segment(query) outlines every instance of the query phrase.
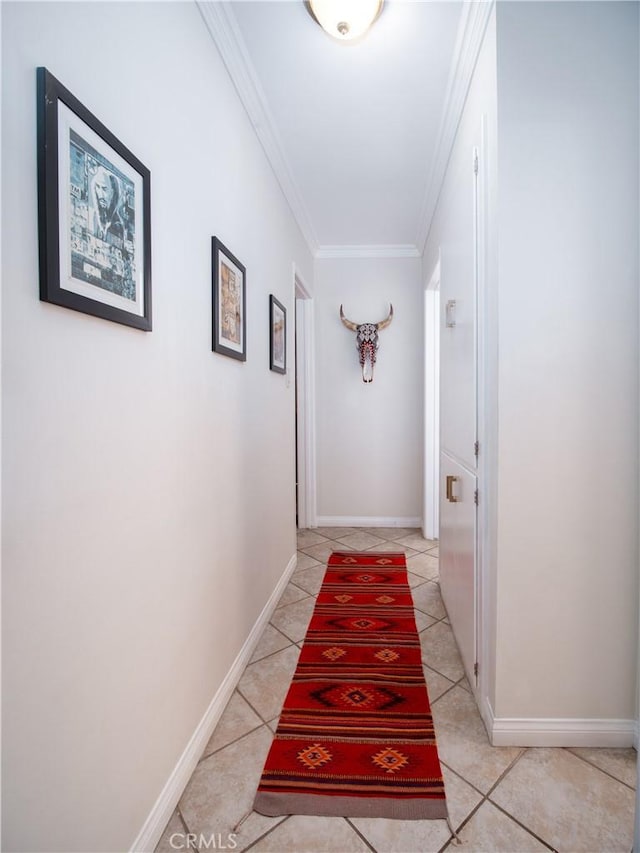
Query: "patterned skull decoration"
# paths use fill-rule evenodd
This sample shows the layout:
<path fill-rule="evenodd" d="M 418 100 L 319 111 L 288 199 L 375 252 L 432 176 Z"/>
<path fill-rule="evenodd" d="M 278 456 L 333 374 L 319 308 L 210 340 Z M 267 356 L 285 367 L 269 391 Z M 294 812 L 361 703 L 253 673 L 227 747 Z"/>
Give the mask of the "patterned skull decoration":
<path fill-rule="evenodd" d="M 344 325 L 349 329 L 356 332 L 356 347 L 359 353 L 359 360 L 362 367 L 362 374 L 363 382 L 368 383 L 372 382 L 378 346 L 378 332 L 389 325 L 393 317 L 393 307 L 390 303 L 390 310 L 387 318 L 377 323 L 356 324 L 345 317 L 342 305 L 340 307 L 340 317 Z"/>

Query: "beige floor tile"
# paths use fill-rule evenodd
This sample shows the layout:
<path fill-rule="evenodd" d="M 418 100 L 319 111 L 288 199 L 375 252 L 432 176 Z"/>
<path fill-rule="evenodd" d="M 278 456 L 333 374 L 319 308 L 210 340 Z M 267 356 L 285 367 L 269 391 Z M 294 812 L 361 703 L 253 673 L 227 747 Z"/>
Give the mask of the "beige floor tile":
<path fill-rule="evenodd" d="M 294 575 L 301 571 L 314 566 L 322 565 L 322 563 L 310 556 L 298 550 L 297 557 L 296 567 L 294 571 Z"/>
<path fill-rule="evenodd" d="M 240 694 L 236 691 L 232 696 L 223 713 L 203 753 L 203 759 L 262 725 L 262 721 Z"/>
<path fill-rule="evenodd" d="M 317 532 L 322 535 L 333 540 L 358 533 L 360 529 L 349 527 L 323 527 L 317 528 Z"/>
<path fill-rule="evenodd" d="M 627 853 L 632 846 L 634 806 L 635 798 L 632 790 L 566 750 L 545 748 L 530 748 L 520 759 L 491 794 L 490 799 L 556 849 L 573 853 L 600 851 Z"/>
<path fill-rule="evenodd" d="M 304 639 L 307 629 L 315 604 L 315 599 L 310 596 L 302 600 L 278 609 L 274 611 L 271 622 L 277 629 L 288 637 L 294 642 L 299 642 Z"/>
<path fill-rule="evenodd" d="M 292 581 L 290 581 L 277 603 L 277 607 L 282 607 L 300 600 L 307 597 L 308 593 Z"/>
<path fill-rule="evenodd" d="M 299 654 L 298 646 L 289 647 L 247 667 L 240 680 L 238 689 L 263 720 L 269 720 L 279 715 L 296 666 Z"/>
<path fill-rule="evenodd" d="M 405 537 L 412 535 L 416 532 L 415 529 L 395 527 L 383 527 L 379 528 L 375 527 L 369 528 L 361 528 L 362 532 L 369 533 L 384 539 L 393 541 Z"/>
<path fill-rule="evenodd" d="M 291 640 L 276 629 L 272 625 L 268 624 L 265 628 L 259 640 L 250 662 L 253 663 L 266 657 L 291 645 Z"/>
<path fill-rule="evenodd" d="M 429 580 L 439 577 L 439 559 L 433 556 L 429 553 L 419 553 L 414 556 L 408 558 L 407 563 L 407 567 L 409 571 Z"/>
<path fill-rule="evenodd" d="M 422 657 L 423 663 L 456 683 L 465 674 L 463 665 L 451 627 L 443 622 L 437 622 L 421 633 L 420 637 L 423 650 Z"/>
<path fill-rule="evenodd" d="M 434 624 L 437 620 L 419 610 L 414 610 L 414 615 L 417 627 L 418 632 L 422 632 L 427 628 Z"/>
<path fill-rule="evenodd" d="M 490 789 L 521 752 L 520 748 L 508 747 L 497 748 L 490 745 L 485 729 L 473 697 L 466 691 L 456 686 L 431 704 L 440 759 L 466 781 L 485 793 Z"/>
<path fill-rule="evenodd" d="M 598 767 L 624 783 L 635 789 L 637 782 L 637 754 L 634 748 L 623 749 L 605 748 L 571 748 L 569 751 Z"/>
<path fill-rule="evenodd" d="M 462 688 L 466 690 L 473 695 L 473 691 L 467 677 L 466 676 L 460 680 L 460 681 L 456 683 Z"/>
<path fill-rule="evenodd" d="M 337 545 L 346 547 L 358 551 L 364 551 L 370 549 L 375 549 L 384 544 L 384 540 L 369 533 L 358 532 L 351 535 L 340 537 L 336 542 Z"/>
<path fill-rule="evenodd" d="M 320 533 L 305 529 L 297 532 L 297 546 L 299 550 L 305 549 L 312 546 L 322 544 L 326 544 L 327 540 Z"/>
<path fill-rule="evenodd" d="M 403 553 L 407 559 L 418 554 L 418 552 L 412 549 L 403 546 L 396 542 L 390 541 L 382 541 L 382 544 L 373 546 L 372 548 L 366 549 L 367 551 L 385 553 Z"/>
<path fill-rule="evenodd" d="M 442 771 L 445 784 L 445 790 L 448 810 L 453 829 L 457 829 L 482 800 L 482 795 L 449 768 L 441 762 Z"/>
<path fill-rule="evenodd" d="M 407 547 L 419 552 L 423 552 L 436 546 L 437 542 L 434 540 L 426 540 L 418 530 L 412 534 L 403 537 L 397 540 L 398 542 Z"/>
<path fill-rule="evenodd" d="M 311 595 L 316 595 L 320 590 L 326 571 L 326 566 L 319 565 L 297 572 L 295 576 L 295 584 L 300 587 L 306 592 Z"/>
<path fill-rule="evenodd" d="M 437 619 L 445 618 L 447 615 L 442 598 L 439 585 L 433 581 L 426 581 L 414 590 L 412 592 L 415 607 L 427 613 Z"/>
<path fill-rule="evenodd" d="M 320 544 L 302 549 L 304 553 L 326 566 L 328 560 L 332 552 L 336 550 L 353 550 L 344 545 L 341 545 L 335 541 L 327 541 L 327 544 Z"/>
<path fill-rule="evenodd" d="M 428 550 L 428 554 L 437 557 L 439 557 L 439 546 L 434 547 L 436 548 L 431 548 Z"/>
<path fill-rule="evenodd" d="M 190 832 L 208 837 L 214 835 L 226 839 L 240 819 L 251 810 L 266 756 L 272 740 L 272 734 L 266 726 L 262 727 L 214 754 L 199 764 L 194 772 L 180 801 L 180 811 Z M 234 841 L 237 849 L 243 850 L 252 842 L 280 822 L 283 818 L 269 818 L 252 811 L 237 831 Z"/>
<path fill-rule="evenodd" d="M 462 845 L 451 844 L 445 849 L 453 853 L 457 850 L 463 850 L 467 853 L 524 853 L 534 853 L 538 851 L 547 851 L 548 848 L 523 828 L 489 802 L 485 801 L 458 834 Z"/>
<path fill-rule="evenodd" d="M 423 671 L 427 685 L 428 693 L 431 704 L 448 690 L 454 686 L 454 683 L 437 672 L 423 665 Z"/>
<path fill-rule="evenodd" d="M 437 853 L 451 836 L 446 820 L 400 820 L 373 818 L 351 818 L 350 822 L 357 828 L 378 853 L 433 853 Z"/>
<path fill-rule="evenodd" d="M 168 823 L 162 836 L 155 849 L 155 853 L 176 853 L 177 850 L 190 851 L 195 851 L 196 849 L 193 845 L 191 839 L 187 838 L 188 832 L 176 810 Z"/>
<path fill-rule="evenodd" d="M 370 853 L 369 849 L 344 818 L 339 818 L 293 815 L 250 849 L 256 853 Z"/>
<path fill-rule="evenodd" d="M 412 590 L 416 587 L 427 582 L 425 578 L 408 571 L 407 573 L 407 577 L 409 585 Z"/>

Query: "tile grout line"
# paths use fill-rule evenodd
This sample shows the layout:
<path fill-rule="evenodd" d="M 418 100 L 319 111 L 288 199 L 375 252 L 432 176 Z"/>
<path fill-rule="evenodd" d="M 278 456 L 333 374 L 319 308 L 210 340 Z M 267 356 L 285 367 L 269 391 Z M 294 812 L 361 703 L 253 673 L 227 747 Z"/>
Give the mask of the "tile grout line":
<path fill-rule="evenodd" d="M 275 830 L 281 826 L 290 819 L 291 815 L 287 815 L 281 820 L 257 838 L 252 841 L 248 846 L 242 848 L 242 850 L 238 853 L 245 853 L 253 848 L 257 844 L 262 840 L 266 838 Z"/>
<path fill-rule="evenodd" d="M 351 823 L 351 819 L 347 817 L 343 818 L 350 827 L 354 831 L 373 853 L 378 853 L 371 843 L 355 825 Z"/>
<path fill-rule="evenodd" d="M 481 799 L 478 803 L 457 827 L 456 834 L 459 834 L 477 813 L 483 805 L 488 802 L 489 804 L 500 811 L 507 817 L 542 844 L 553 853 L 558 853 L 555 848 L 534 832 L 527 826 L 494 801 L 490 799 L 490 794 L 494 792 L 497 787 L 520 760 L 529 748 L 524 748 L 520 752 L 500 775 L 486 793 L 482 791 L 474 784 L 467 779 L 459 772 L 444 762 L 441 763 L 445 766 L 474 790 L 481 795 Z M 441 853 L 445 850 L 450 841 L 438 852 Z"/>
<path fill-rule="evenodd" d="M 529 827 L 527 826 L 511 814 L 503 807 L 498 804 L 494 801 L 489 799 L 488 794 L 484 801 L 488 801 L 492 806 L 500 811 L 537 840 L 554 853 L 559 853 L 550 843 L 546 841 Z"/>
<path fill-rule="evenodd" d="M 218 747 L 211 752 L 205 755 L 204 752 L 198 762 L 198 764 L 217 754 L 219 752 L 236 743 L 246 736 L 269 724 L 263 722 L 261 716 L 260 718 L 261 722 L 237 737 Z M 254 713 L 257 713 L 254 708 L 250 706 Z M 244 696 L 241 697 L 246 701 L 247 701 Z"/>
<path fill-rule="evenodd" d="M 268 624 L 280 633 L 288 641 L 288 645 L 269 653 L 258 659 L 250 661 L 244 669 L 240 678 L 242 678 L 249 667 L 266 660 L 266 659 L 284 651 L 292 645 L 296 645 L 296 641 L 291 640 L 289 636 L 284 634 L 277 626 L 273 625 L 269 622 Z"/>
<path fill-rule="evenodd" d="M 236 688 L 237 691 L 262 721 L 264 726 L 265 724 L 273 736 L 273 733 L 269 727 L 268 724 L 269 721 L 265 720 L 264 718 L 251 703 L 247 697 L 243 694 L 239 687 Z M 270 719 L 275 719 L 274 717 Z"/>
<path fill-rule="evenodd" d="M 178 816 L 186 835 L 191 834 L 190 829 L 181 811 L 179 801 L 175 811 Z M 191 840 L 188 838 L 188 843 L 187 850 L 196 850 L 196 848 L 191 844 Z"/>
<path fill-rule="evenodd" d="M 571 750 L 582 747 L 559 747 L 568 752 L 576 758 L 580 759 L 590 766 L 606 775 L 615 781 L 620 783 L 634 792 L 635 792 L 636 788 L 628 783 L 625 782 L 614 775 L 609 771 L 605 770 L 594 763 L 587 758 L 577 754 Z M 633 747 L 628 747 L 628 749 L 633 749 Z"/>

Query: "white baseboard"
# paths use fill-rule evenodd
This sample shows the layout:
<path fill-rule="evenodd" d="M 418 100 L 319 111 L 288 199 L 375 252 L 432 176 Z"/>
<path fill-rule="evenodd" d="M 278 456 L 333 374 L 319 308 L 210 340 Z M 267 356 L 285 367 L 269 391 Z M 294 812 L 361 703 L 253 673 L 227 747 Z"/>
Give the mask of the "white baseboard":
<path fill-rule="evenodd" d="M 639 751 L 640 745 L 640 721 L 636 719 L 634 729 L 634 734 L 633 745 L 637 751 Z"/>
<path fill-rule="evenodd" d="M 188 743 L 160 794 L 131 849 L 131 853 L 141 853 L 154 850 L 164 831 L 200 758 L 205 747 L 255 650 L 257 644 L 296 566 L 297 555 L 293 554 L 283 574 L 232 665 Z"/>
<path fill-rule="evenodd" d="M 620 748 L 633 746 L 637 736 L 637 725 L 635 720 L 614 719 L 532 718 L 494 718 L 490 730 L 490 736 L 493 746 L 550 747 L 599 747 Z"/>
<path fill-rule="evenodd" d="M 417 517 L 359 517 L 337 516 L 320 516 L 316 518 L 317 527 L 393 527 L 420 528 L 422 525 L 422 519 Z"/>

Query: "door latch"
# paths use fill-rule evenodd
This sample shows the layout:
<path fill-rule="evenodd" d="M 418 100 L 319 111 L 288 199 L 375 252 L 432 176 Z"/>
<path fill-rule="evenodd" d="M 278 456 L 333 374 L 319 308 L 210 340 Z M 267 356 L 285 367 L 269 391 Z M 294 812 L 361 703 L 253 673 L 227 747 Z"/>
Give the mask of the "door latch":
<path fill-rule="evenodd" d="M 456 309 L 456 300 L 447 300 L 445 308 L 445 322 L 447 328 L 454 328 L 456 325 L 455 313 Z"/>
<path fill-rule="evenodd" d="M 446 475 L 446 499 L 450 502 L 458 502 L 459 498 L 453 493 L 454 484 L 458 481 L 458 477 L 451 475 Z"/>

